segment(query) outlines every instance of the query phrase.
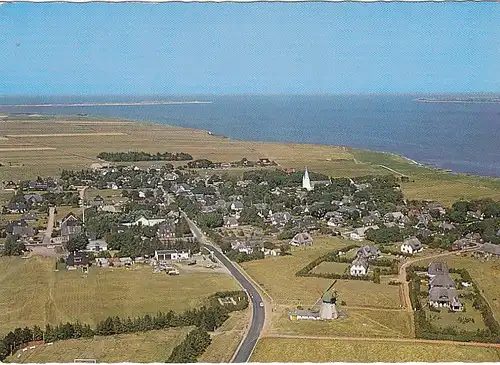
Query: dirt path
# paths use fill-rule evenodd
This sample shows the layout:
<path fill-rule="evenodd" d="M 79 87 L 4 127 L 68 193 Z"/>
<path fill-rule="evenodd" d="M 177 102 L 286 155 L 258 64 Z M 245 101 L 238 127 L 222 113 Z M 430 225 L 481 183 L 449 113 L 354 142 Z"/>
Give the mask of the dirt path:
<path fill-rule="evenodd" d="M 49 207 L 49 214 L 47 226 L 43 239 L 43 243 L 46 244 L 50 244 L 53 230 L 54 226 L 55 214 L 55 207 Z"/>
<path fill-rule="evenodd" d="M 376 165 L 379 166 L 387 170 L 400 175 L 401 176 L 406 176 L 406 175 L 395 170 L 384 165 Z"/>
<path fill-rule="evenodd" d="M 431 340 L 408 338 L 398 338 L 368 337 L 348 337 L 334 336 L 330 337 L 322 336 L 289 335 L 274 333 L 269 333 L 264 337 L 271 338 L 309 339 L 322 340 L 328 340 L 351 341 L 374 342 L 416 343 L 451 345 L 458 345 L 478 347 L 483 347 L 500 349 L 500 344 L 494 343 L 466 342 L 439 340 Z"/>

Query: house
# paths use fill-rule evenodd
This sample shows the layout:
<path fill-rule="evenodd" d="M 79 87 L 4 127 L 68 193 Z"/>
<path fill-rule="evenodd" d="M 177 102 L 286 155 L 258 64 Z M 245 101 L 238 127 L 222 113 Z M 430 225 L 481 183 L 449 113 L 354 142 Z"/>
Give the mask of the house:
<path fill-rule="evenodd" d="M 179 177 L 179 175 L 174 172 L 170 172 L 172 173 L 167 173 L 165 176 L 165 180 L 170 181 L 174 181 L 178 179 Z"/>
<path fill-rule="evenodd" d="M 21 238 L 32 238 L 36 235 L 35 234 L 33 227 L 27 226 L 23 226 L 17 225 L 13 227 L 12 231 L 12 235 L 17 235 Z"/>
<path fill-rule="evenodd" d="M 365 276 L 367 273 L 369 265 L 367 260 L 362 258 L 357 257 L 351 264 L 349 271 L 351 276 Z"/>
<path fill-rule="evenodd" d="M 360 247 L 357 251 L 356 256 L 363 259 L 369 260 L 377 258 L 381 253 L 381 251 L 375 246 L 371 244 L 367 245 L 364 245 Z"/>
<path fill-rule="evenodd" d="M 479 247 L 478 251 L 482 252 L 485 254 L 489 255 L 500 256 L 500 245 L 498 245 L 490 243 L 484 243 Z"/>
<path fill-rule="evenodd" d="M 451 223 L 445 222 L 441 222 L 438 227 L 445 231 L 450 231 L 456 228 L 455 227 L 452 223 Z"/>
<path fill-rule="evenodd" d="M 380 219 L 376 215 L 370 214 L 369 215 L 362 217 L 362 220 L 363 224 L 372 224 L 378 222 Z"/>
<path fill-rule="evenodd" d="M 103 206 L 105 202 L 103 197 L 102 199 L 102 197 L 98 195 L 99 196 L 94 197 L 90 202 L 90 206 L 93 207 L 98 207 Z"/>
<path fill-rule="evenodd" d="M 407 239 L 402 243 L 400 248 L 401 252 L 406 253 L 412 254 L 423 251 L 423 246 L 421 242 L 416 237 L 412 237 L 408 239 Z"/>
<path fill-rule="evenodd" d="M 435 308 L 445 307 L 453 311 L 463 311 L 463 306 L 459 300 L 457 289 L 453 288 L 434 287 L 429 290 L 428 301 L 429 299 L 429 305 Z"/>
<path fill-rule="evenodd" d="M 431 262 L 428 267 L 428 271 L 427 274 L 430 279 L 437 275 L 448 274 L 449 274 L 449 271 L 447 266 L 446 263 L 440 262 Z"/>
<path fill-rule="evenodd" d="M 301 219 L 297 220 L 294 222 L 294 226 L 302 230 L 313 230 L 317 228 L 317 219 L 311 216 L 305 216 Z"/>
<path fill-rule="evenodd" d="M 452 244 L 452 250 L 456 251 L 457 250 L 462 250 L 466 248 L 471 245 L 471 241 L 468 239 L 464 238 L 456 240 Z"/>
<path fill-rule="evenodd" d="M 290 213 L 286 212 L 278 212 L 271 215 L 271 224 L 277 226 L 284 226 L 292 217 Z"/>
<path fill-rule="evenodd" d="M 83 228 L 81 221 L 72 213 L 69 213 L 61 222 L 61 234 L 63 242 L 68 242 L 72 238 L 79 235 L 82 232 Z"/>
<path fill-rule="evenodd" d="M 426 229 L 431 221 L 432 223 L 432 217 L 430 214 L 426 213 L 422 214 L 421 213 L 419 217 L 418 218 L 419 220 L 415 227 L 416 228 L 420 228 L 425 227 Z"/>
<path fill-rule="evenodd" d="M 404 214 L 401 212 L 391 212 L 384 215 L 384 221 L 387 222 L 396 222 L 401 220 L 402 218 L 403 220 Z"/>
<path fill-rule="evenodd" d="M 41 203 L 45 200 L 44 199 L 41 195 L 37 194 L 25 194 L 24 197 L 25 202 L 30 205 L 33 206 Z"/>
<path fill-rule="evenodd" d="M 95 258 L 96 266 L 103 267 L 109 267 L 109 263 L 108 258 Z"/>
<path fill-rule="evenodd" d="M 243 241 L 233 241 L 231 244 L 231 249 L 239 252 L 242 253 L 250 254 L 253 253 L 253 248 L 250 244 L 250 243 Z"/>
<path fill-rule="evenodd" d="M 27 227 L 28 225 L 23 219 L 16 221 L 12 221 L 7 224 L 5 228 L 5 232 L 8 234 L 13 234 L 14 230 L 14 228 L 18 226 L 23 227 Z"/>
<path fill-rule="evenodd" d="M 154 257 L 158 262 L 173 261 L 178 260 L 189 259 L 190 255 L 191 254 L 187 251 L 181 250 L 182 251 L 176 250 L 156 250 L 155 253 Z"/>
<path fill-rule="evenodd" d="M 135 226 L 139 225 L 152 227 L 161 223 L 165 221 L 167 219 L 163 218 L 148 219 L 143 216 L 142 216 L 134 222 L 128 223 L 124 223 L 122 224 L 129 227 L 131 226 Z"/>
<path fill-rule="evenodd" d="M 328 220 L 327 225 L 331 227 L 341 227 L 344 222 L 344 218 L 340 217 L 333 216 Z"/>
<path fill-rule="evenodd" d="M 76 251 L 69 253 L 69 254 L 66 259 L 66 266 L 67 270 L 73 270 L 79 268 L 88 267 L 89 265 L 89 261 L 88 257 L 86 253 L 81 251 Z"/>
<path fill-rule="evenodd" d="M 161 240 L 173 238 L 175 237 L 175 233 L 176 229 L 175 221 L 169 220 L 165 220 L 165 221 L 161 223 L 156 227 L 158 228 L 157 233 L 157 237 Z"/>
<path fill-rule="evenodd" d="M 376 230 L 380 228 L 379 227 L 378 225 L 371 225 L 373 226 L 368 226 L 356 228 L 351 234 L 350 237 L 353 240 L 363 240 L 367 231 L 370 229 Z"/>
<path fill-rule="evenodd" d="M 279 248 L 270 249 L 262 248 L 261 250 L 264 254 L 266 256 L 274 256 L 272 257 L 280 256 L 281 254 L 281 249 Z"/>
<path fill-rule="evenodd" d="M 448 275 L 450 274 L 440 274 L 433 276 L 429 281 L 429 288 L 439 287 L 442 288 L 456 288 L 456 284 L 454 280 Z"/>
<path fill-rule="evenodd" d="M 295 246 L 310 246 L 313 244 L 313 240 L 310 234 L 306 232 L 301 232 L 303 233 L 297 233 L 289 243 L 290 245 Z"/>
<path fill-rule="evenodd" d="M 231 204 L 230 209 L 234 211 L 239 211 L 243 210 L 244 206 L 242 202 L 240 201 L 235 201 Z"/>
<path fill-rule="evenodd" d="M 7 211 L 10 213 L 24 213 L 28 210 L 27 205 L 25 202 L 20 201 L 18 202 L 13 202 L 9 203 L 7 207 Z"/>
<path fill-rule="evenodd" d="M 120 206 L 118 205 L 105 205 L 97 207 L 99 208 L 97 209 L 102 212 L 116 213 L 120 213 L 122 210 Z"/>
<path fill-rule="evenodd" d="M 225 228 L 235 228 L 239 226 L 239 224 L 236 218 L 228 216 L 226 216 L 222 219 L 224 220 L 224 224 L 223 222 Z"/>
<path fill-rule="evenodd" d="M 25 213 L 21 218 L 21 220 L 23 220 L 27 222 L 36 222 L 37 218 L 35 214 L 27 213 Z"/>
<path fill-rule="evenodd" d="M 93 252 L 107 251 L 108 249 L 106 241 L 103 239 L 92 239 L 94 240 L 89 240 L 89 242 L 86 247 L 86 251 Z"/>

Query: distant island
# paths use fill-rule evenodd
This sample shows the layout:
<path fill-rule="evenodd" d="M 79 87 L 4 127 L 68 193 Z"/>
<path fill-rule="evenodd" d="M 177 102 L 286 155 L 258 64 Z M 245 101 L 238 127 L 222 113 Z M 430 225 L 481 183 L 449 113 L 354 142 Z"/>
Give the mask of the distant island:
<path fill-rule="evenodd" d="M 121 102 L 99 103 L 67 103 L 33 104 L 18 104 L 0 105 L 4 107 L 82 107 L 105 106 L 141 106 L 164 105 L 170 105 L 193 104 L 211 104 L 211 101 L 145 101 L 141 102 Z"/>
<path fill-rule="evenodd" d="M 419 98 L 414 100 L 421 102 L 430 102 L 451 103 L 500 103 L 500 97 L 488 97 L 482 96 L 480 97 L 468 96 L 466 97 L 459 97 L 425 98 Z"/>

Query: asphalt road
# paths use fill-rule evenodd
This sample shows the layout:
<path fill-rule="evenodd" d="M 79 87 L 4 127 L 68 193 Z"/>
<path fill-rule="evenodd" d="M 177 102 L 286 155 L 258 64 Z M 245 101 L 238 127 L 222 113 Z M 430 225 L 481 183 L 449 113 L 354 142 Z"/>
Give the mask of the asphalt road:
<path fill-rule="evenodd" d="M 47 226 L 42 242 L 45 244 L 50 244 L 53 230 L 54 226 L 55 216 L 55 207 L 49 207 L 49 214 Z"/>
<path fill-rule="evenodd" d="M 253 285 L 233 264 L 219 249 L 209 243 L 199 228 L 183 213 L 193 233 L 202 246 L 213 252 L 214 256 L 226 267 L 249 295 L 252 307 L 252 317 L 250 327 L 245 337 L 242 341 L 233 359 L 232 363 L 243 363 L 248 361 L 253 350 L 258 340 L 264 324 L 265 314 L 265 307 L 260 307 L 260 303 L 263 303 L 262 297 Z"/>

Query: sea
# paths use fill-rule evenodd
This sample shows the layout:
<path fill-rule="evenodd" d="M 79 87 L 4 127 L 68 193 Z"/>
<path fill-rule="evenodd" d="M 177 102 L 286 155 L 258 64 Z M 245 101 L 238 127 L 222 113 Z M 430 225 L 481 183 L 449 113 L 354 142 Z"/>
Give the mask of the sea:
<path fill-rule="evenodd" d="M 436 95 L 405 94 L 401 95 L 258 95 L 122 96 L 0 96 L 0 113 L 75 114 L 149 122 L 209 130 L 214 134 L 227 136 L 232 139 L 277 142 L 290 142 L 348 146 L 398 154 L 423 164 L 455 172 L 500 177 L 500 103 L 486 103 L 422 102 L 415 99 Z M 166 101 L 197 101 L 206 103 L 167 104 L 157 103 Z M 135 105 L 115 105 L 129 103 Z"/>

